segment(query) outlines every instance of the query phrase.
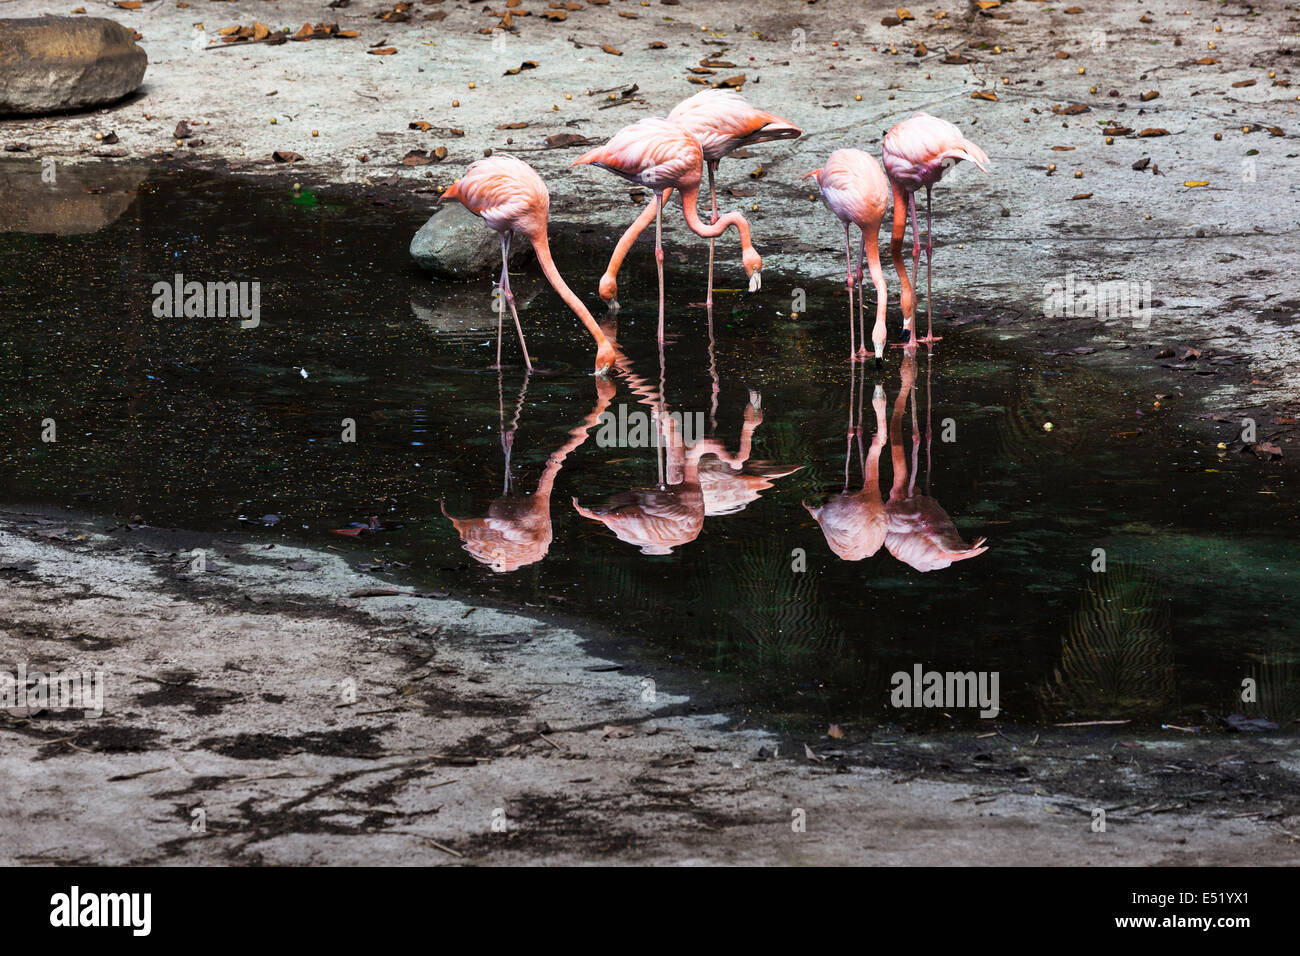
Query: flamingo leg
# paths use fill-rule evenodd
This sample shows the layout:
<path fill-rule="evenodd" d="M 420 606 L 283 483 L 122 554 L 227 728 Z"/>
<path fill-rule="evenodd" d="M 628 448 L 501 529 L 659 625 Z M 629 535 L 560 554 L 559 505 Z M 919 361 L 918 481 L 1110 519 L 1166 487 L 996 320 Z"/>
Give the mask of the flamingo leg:
<path fill-rule="evenodd" d="M 499 233 L 502 246 L 503 266 L 497 287 L 497 295 L 496 310 L 498 314 L 497 355 L 494 368 L 498 370 L 502 369 L 502 340 L 503 320 L 506 309 L 505 290 L 508 274 L 508 254 L 506 240 L 507 233 Z"/>
<path fill-rule="evenodd" d="M 934 335 L 932 330 L 931 285 L 932 255 L 932 242 L 931 225 L 932 221 L 931 210 L 931 188 L 927 186 L 927 219 L 926 242 L 927 276 L 927 335 L 924 340 L 928 344 L 942 339 Z"/>
<path fill-rule="evenodd" d="M 865 299 L 863 281 L 863 263 L 865 252 L 865 232 L 861 231 L 856 279 L 858 295 L 858 324 L 859 328 L 857 356 L 864 361 L 868 353 L 865 346 L 866 339 L 864 311 L 864 303 Z"/>
<path fill-rule="evenodd" d="M 849 361 L 853 364 L 857 359 L 857 355 L 855 339 L 853 299 L 854 283 L 854 273 L 852 263 L 850 229 L 850 222 L 844 221 L 846 261 L 846 285 L 848 296 L 848 306 L 850 337 L 850 352 Z"/>
<path fill-rule="evenodd" d="M 911 220 L 911 227 L 914 240 L 913 247 L 913 258 L 912 283 L 914 288 L 918 286 L 919 266 L 919 260 L 921 248 L 921 242 L 917 222 L 917 217 L 915 203 L 915 192 L 908 192 L 908 209 Z"/>
<path fill-rule="evenodd" d="M 902 250 L 906 226 L 906 207 L 903 189 L 896 183 L 891 183 L 893 196 L 893 209 L 890 245 L 890 256 L 900 283 L 900 294 L 899 299 L 904 321 L 903 325 L 905 332 L 912 323 L 915 309 L 915 298 L 912 286 L 908 278 Z"/>
<path fill-rule="evenodd" d="M 715 224 L 718 220 L 718 210 L 715 181 L 716 162 L 711 161 L 707 164 L 711 203 L 711 223 Z M 713 302 L 713 281 L 715 250 L 715 238 L 710 236 L 709 247 L 709 267 L 708 284 L 706 298 L 706 307 L 711 309 Z"/>
<path fill-rule="evenodd" d="M 659 292 L 659 307 L 658 342 L 663 345 L 665 337 L 665 312 L 664 271 L 663 267 L 664 259 L 662 244 L 662 210 L 664 202 L 663 192 L 656 193 L 656 245 L 655 254 L 658 274 Z"/>
<path fill-rule="evenodd" d="M 517 311 L 514 297 L 509 284 L 508 267 L 508 259 L 510 243 L 510 233 L 502 234 L 503 274 L 503 296 L 510 309 L 515 324 L 527 370 L 532 371 L 531 361 L 529 357 L 520 320 Z M 499 323 L 498 350 L 500 350 L 500 335 L 501 315 L 499 311 Z M 498 365 L 500 365 L 500 358 L 498 354 Z"/>

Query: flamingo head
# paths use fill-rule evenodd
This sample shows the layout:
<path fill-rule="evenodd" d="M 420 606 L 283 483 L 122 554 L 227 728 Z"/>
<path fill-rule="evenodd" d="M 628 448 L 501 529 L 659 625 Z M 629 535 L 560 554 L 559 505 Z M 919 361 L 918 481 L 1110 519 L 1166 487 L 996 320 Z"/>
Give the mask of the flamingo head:
<path fill-rule="evenodd" d="M 601 278 L 599 284 L 599 294 L 601 299 L 615 308 L 617 307 L 617 293 L 618 289 L 616 277 L 607 272 Z"/>
<path fill-rule="evenodd" d="M 598 348 L 595 366 L 594 374 L 602 378 L 607 376 L 617 361 L 618 355 L 613 345 L 607 341 Z"/>
<path fill-rule="evenodd" d="M 458 179 L 441 194 L 437 201 L 441 203 L 446 200 L 451 199 L 460 199 L 460 187 L 461 181 Z"/>
<path fill-rule="evenodd" d="M 761 257 L 751 246 L 743 251 L 742 257 L 746 273 L 750 276 L 749 293 L 757 292 L 761 286 L 761 271 L 763 263 Z"/>

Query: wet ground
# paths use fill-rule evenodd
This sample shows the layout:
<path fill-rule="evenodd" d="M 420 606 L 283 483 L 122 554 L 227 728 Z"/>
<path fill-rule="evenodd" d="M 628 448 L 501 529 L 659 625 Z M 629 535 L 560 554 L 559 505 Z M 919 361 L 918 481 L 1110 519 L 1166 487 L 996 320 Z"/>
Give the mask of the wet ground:
<path fill-rule="evenodd" d="M 413 585 L 584 620 L 644 642 L 648 655 L 688 667 L 757 722 L 790 730 L 981 727 L 974 709 L 891 707 L 891 676 L 921 663 L 927 670 L 999 672 L 1001 719 L 1019 725 L 1104 719 L 1220 730 L 1228 714 L 1266 718 L 1289 731 L 1300 713 L 1298 524 L 1290 475 L 1281 464 L 1220 446 L 1214 424 L 1195 420 L 1194 383 L 1154 388 L 1139 365 L 1127 379 L 997 341 L 980 326 L 1002 303 L 937 302 L 943 341 L 914 357 L 890 348 L 884 368 L 849 369 L 844 298 L 830 285 L 811 286 L 798 317 L 776 295 L 741 296 L 724 249 L 713 326 L 699 302 L 701 245 L 669 239 L 669 342 L 661 358 L 654 346 L 654 278 L 645 246 L 625 269 L 617 331 L 629 358 L 607 387 L 589 377 L 586 335 L 530 267 L 514 279 L 536 372 L 526 377 L 511 337 L 503 371 L 488 370 L 495 336 L 490 282 L 438 286 L 413 271 L 404 250 L 419 217 L 387 206 L 326 201 L 309 190 L 266 190 L 201 174 L 139 170 L 138 194 L 111 224 L 81 235 L 8 235 L 3 242 L 6 297 L 0 383 L 8 397 L 0 438 L 0 492 L 8 503 L 62 504 L 131 524 L 250 533 L 265 542 L 348 549 L 355 566 Z M 260 326 L 241 329 L 238 319 L 154 318 L 154 285 L 181 272 L 186 279 L 260 282 Z M 635 423 L 662 391 L 690 442 L 716 437 L 729 461 L 709 453 L 647 497 L 660 478 L 660 456 L 691 460 L 685 449 L 638 448 L 636 429 L 602 428 L 600 415 Z M 589 301 L 604 235 L 595 229 L 569 231 L 555 244 L 560 267 Z M 665 505 L 677 518 L 667 544 L 648 545 L 618 517 Z M 100 187 L 117 215 L 129 175 Z M 1264 688 L 1256 703 L 1239 700 L 1244 678 Z M 864 481 L 863 458 L 879 460 L 878 481 Z M 40 441 L 45 419 L 56 422 L 57 442 Z M 875 539 L 853 521 L 892 529 Z M 862 440 L 846 441 L 854 414 Z"/>

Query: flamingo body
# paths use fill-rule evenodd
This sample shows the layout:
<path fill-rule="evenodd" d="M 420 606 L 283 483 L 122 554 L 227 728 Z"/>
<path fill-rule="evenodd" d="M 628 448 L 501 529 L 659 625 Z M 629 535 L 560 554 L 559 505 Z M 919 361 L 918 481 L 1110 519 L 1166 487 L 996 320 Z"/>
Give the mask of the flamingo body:
<path fill-rule="evenodd" d="M 439 202 L 454 198 L 501 236 L 503 264 L 500 287 L 504 304 L 499 308 L 498 343 L 498 368 L 501 360 L 501 326 L 505 305 L 509 306 L 517 329 L 527 368 L 532 369 L 509 281 L 508 260 L 511 237 L 515 234 L 523 235 L 532 245 L 540 265 L 549 282 L 592 335 L 597 345 L 596 374 L 605 374 L 616 360 L 615 350 L 586 307 L 563 280 L 551 256 L 547 231 L 549 212 L 549 193 L 541 177 L 527 164 L 511 155 L 490 156 L 471 164 L 461 178 L 444 192 Z"/>
<path fill-rule="evenodd" d="M 887 291 L 879 256 L 879 229 L 889 201 L 889 182 L 879 163 L 866 152 L 855 149 L 841 149 L 832 153 L 823 167 L 805 175 L 817 180 L 824 202 L 844 225 L 850 325 L 850 361 L 856 361 L 866 357 L 862 280 L 862 259 L 865 251 L 877 297 L 876 321 L 873 327 L 872 340 L 877 362 L 881 360 L 887 333 L 885 322 Z M 853 291 L 856 279 L 852 266 L 850 228 L 855 224 L 861 232 L 856 276 L 859 298 L 858 320 L 861 347 L 854 351 Z"/>
<path fill-rule="evenodd" d="M 659 117 L 650 117 L 624 128 L 604 144 L 578 158 L 572 165 L 596 165 L 635 183 L 649 187 L 655 192 L 656 260 L 659 276 L 659 341 L 664 342 L 664 302 L 662 232 L 662 209 L 668 195 L 674 188 L 680 193 L 683 213 L 689 228 L 698 235 L 712 240 L 734 225 L 740 235 L 744 268 L 750 278 L 750 292 L 760 288 L 762 260 L 751 244 L 749 222 L 738 212 L 731 212 L 707 225 L 699 218 L 697 204 L 704 163 L 703 150 L 698 140 L 681 126 Z M 608 291 L 608 274 L 601 284 L 602 296 Z M 619 249 L 627 248 L 621 241 Z"/>
<path fill-rule="evenodd" d="M 918 113 L 890 129 L 883 138 L 882 153 L 885 169 L 892 185 L 894 204 L 890 252 L 901 283 L 900 300 L 907 326 L 911 331 L 910 343 L 915 345 L 915 286 L 921 246 L 916 216 L 915 192 L 922 187 L 926 190 L 927 216 L 927 342 L 937 340 L 932 331 L 931 282 L 932 275 L 931 190 L 951 167 L 963 159 L 972 162 L 986 174 L 991 161 L 982 149 L 964 137 L 955 125 L 926 113 Z M 902 254 L 902 243 L 909 213 L 912 221 L 913 242 L 913 278 L 909 281 Z"/>
<path fill-rule="evenodd" d="M 705 162 L 716 163 L 730 153 L 742 147 L 775 140 L 796 138 L 803 134 L 801 129 L 778 116 L 752 107 L 741 94 L 731 89 L 716 88 L 702 91 L 678 104 L 668 115 L 668 120 L 691 133 L 700 142 Z"/>
<path fill-rule="evenodd" d="M 717 88 L 702 91 L 678 104 L 669 114 L 668 121 L 687 131 L 699 142 L 709 176 L 712 220 L 717 222 L 717 198 L 712 184 L 718 163 L 725 156 L 742 147 L 775 140 L 795 138 L 803 134 L 801 129 L 777 115 L 753 108 L 736 90 Z M 617 274 L 631 246 L 654 218 L 656 210 L 648 206 L 620 238 L 599 285 L 600 296 L 613 308 L 617 308 Z M 710 237 L 709 282 L 705 305 L 712 306 L 714 239 Z"/>

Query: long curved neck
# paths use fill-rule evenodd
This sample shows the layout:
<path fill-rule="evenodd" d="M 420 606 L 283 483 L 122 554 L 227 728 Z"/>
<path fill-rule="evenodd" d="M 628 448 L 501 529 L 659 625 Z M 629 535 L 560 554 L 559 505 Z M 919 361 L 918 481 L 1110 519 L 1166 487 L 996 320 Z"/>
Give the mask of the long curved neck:
<path fill-rule="evenodd" d="M 549 499 L 555 481 L 567 457 L 587 440 L 591 429 L 597 425 L 610 404 L 614 393 L 613 385 L 606 385 L 608 391 L 598 392 L 598 402 L 592 412 L 583 419 L 582 423 L 570 431 L 570 440 L 550 456 L 537 486 L 536 497 Z"/>
<path fill-rule="evenodd" d="M 540 265 L 550 284 L 578 317 L 595 339 L 598 347 L 602 349 L 610 347 L 608 340 L 581 299 L 570 289 L 556 268 L 549 249 L 549 244 L 545 229 L 540 234 L 530 238 Z"/>
<path fill-rule="evenodd" d="M 727 213 L 711 224 L 706 224 L 700 219 L 697 208 L 699 187 L 697 183 L 694 187 L 680 189 L 680 194 L 685 218 L 692 231 L 705 238 L 713 238 L 721 235 L 729 227 L 734 225 L 740 236 L 742 248 L 747 249 L 752 248 L 748 221 L 738 212 Z"/>

